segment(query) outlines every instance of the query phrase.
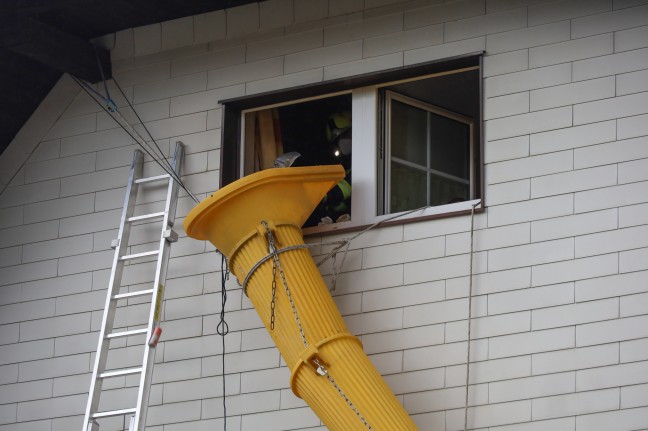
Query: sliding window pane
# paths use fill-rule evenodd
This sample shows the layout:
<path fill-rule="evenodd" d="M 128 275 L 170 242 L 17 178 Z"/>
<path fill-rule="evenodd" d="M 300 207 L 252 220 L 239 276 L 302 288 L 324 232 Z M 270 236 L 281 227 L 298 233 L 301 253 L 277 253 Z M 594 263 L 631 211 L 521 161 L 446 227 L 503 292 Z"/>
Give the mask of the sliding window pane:
<path fill-rule="evenodd" d="M 423 110 L 401 102 L 396 100 L 392 100 L 391 121 L 391 156 L 426 167 L 427 149 L 427 112 Z"/>
<path fill-rule="evenodd" d="M 396 162 L 391 162 L 391 180 L 390 201 L 391 203 L 390 212 L 399 212 L 419 208 L 427 205 L 426 201 L 427 189 L 427 176 L 425 171 L 400 164 Z"/>
<path fill-rule="evenodd" d="M 432 174 L 430 176 L 430 205 L 434 206 L 460 202 L 469 200 L 469 183 L 460 182 L 443 176 Z"/>
<path fill-rule="evenodd" d="M 443 116 L 434 113 L 430 113 L 430 138 L 431 142 L 430 157 L 430 168 L 469 181 L 470 128 L 468 124 Z"/>

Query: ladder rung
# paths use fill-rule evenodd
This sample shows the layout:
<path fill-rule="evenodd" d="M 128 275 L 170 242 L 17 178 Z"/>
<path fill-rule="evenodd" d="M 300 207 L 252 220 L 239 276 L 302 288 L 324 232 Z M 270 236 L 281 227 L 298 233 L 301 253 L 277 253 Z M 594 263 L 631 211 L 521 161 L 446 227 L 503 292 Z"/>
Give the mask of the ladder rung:
<path fill-rule="evenodd" d="M 106 336 L 108 339 L 125 337 L 142 334 L 146 334 L 147 332 L 147 328 L 143 328 L 141 329 L 119 332 L 108 334 Z"/>
<path fill-rule="evenodd" d="M 99 412 L 92 414 L 92 418 L 95 419 L 110 417 L 131 414 L 135 414 L 137 410 L 136 408 L 127 408 L 129 409 L 125 409 L 115 410 L 111 411 Z"/>
<path fill-rule="evenodd" d="M 147 290 L 142 290 L 138 291 L 125 293 L 121 294 L 117 294 L 113 296 L 113 299 L 117 300 L 122 299 L 150 294 L 154 293 L 154 289 L 145 289 Z"/>
<path fill-rule="evenodd" d="M 154 250 L 150 251 L 121 256 L 119 260 L 126 260 L 139 258 L 149 256 L 155 255 L 159 254 L 159 250 Z"/>
<path fill-rule="evenodd" d="M 133 368 L 115 371 L 106 372 L 99 374 L 99 378 L 103 378 L 103 379 L 122 376 L 136 374 L 141 373 L 142 369 L 143 368 L 139 367 L 137 368 Z"/>
<path fill-rule="evenodd" d="M 130 222 L 148 219 L 152 218 L 163 217 L 165 214 L 165 212 L 156 212 L 158 213 L 153 213 L 137 216 L 129 217 L 127 220 Z"/>
<path fill-rule="evenodd" d="M 170 174 L 163 174 L 161 175 L 149 177 L 141 178 L 135 180 L 135 183 L 138 184 L 149 182 L 159 181 L 170 178 Z"/>

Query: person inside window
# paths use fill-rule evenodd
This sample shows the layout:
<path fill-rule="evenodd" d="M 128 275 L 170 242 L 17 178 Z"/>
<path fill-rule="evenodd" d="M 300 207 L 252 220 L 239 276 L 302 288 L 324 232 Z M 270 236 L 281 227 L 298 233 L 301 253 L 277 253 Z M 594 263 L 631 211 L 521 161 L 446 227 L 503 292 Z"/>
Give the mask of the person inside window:
<path fill-rule="evenodd" d="M 326 141 L 325 148 L 332 163 L 338 163 L 344 166 L 346 177 L 330 190 L 308 220 L 305 226 L 310 226 L 343 222 L 351 220 L 351 155 L 352 151 L 351 138 L 351 112 L 347 110 L 337 110 L 329 116 L 325 127 Z"/>

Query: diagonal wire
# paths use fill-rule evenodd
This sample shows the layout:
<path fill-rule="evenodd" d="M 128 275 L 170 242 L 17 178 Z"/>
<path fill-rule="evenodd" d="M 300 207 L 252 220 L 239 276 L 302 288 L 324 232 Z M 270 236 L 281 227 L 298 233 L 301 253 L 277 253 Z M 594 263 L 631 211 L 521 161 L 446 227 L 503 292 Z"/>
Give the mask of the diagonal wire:
<path fill-rule="evenodd" d="M 384 223 L 428 208 L 427 206 L 415 209 L 403 213 L 399 213 L 387 218 L 376 222 L 352 236 L 348 238 L 338 241 L 334 241 L 326 244 L 338 244 L 325 257 L 319 260 L 315 265 L 319 267 L 328 260 L 332 258 L 332 285 L 330 289 L 333 292 L 336 288 L 337 278 L 341 272 L 348 253 L 351 241 L 364 234 L 370 230 Z M 341 251 L 343 249 L 341 262 L 336 271 L 336 263 L 337 253 Z"/>
<path fill-rule="evenodd" d="M 141 142 L 148 146 L 152 153 L 155 153 L 155 149 L 157 149 L 159 155 L 159 159 L 164 161 L 171 171 L 173 171 L 173 168 L 168 160 L 148 129 L 145 124 L 116 80 L 113 77 L 113 81 L 119 90 L 128 105 L 131 109 L 142 126 L 148 135 L 155 148 L 151 147 L 145 139 L 133 128 L 134 133 L 140 138 Z M 177 175 L 173 175 L 175 180 L 182 184 L 181 179 Z M 118 115 L 123 121 L 127 123 L 127 122 L 115 109 L 114 113 Z M 190 195 L 192 194 L 187 191 Z"/>
<path fill-rule="evenodd" d="M 118 89 L 135 115 L 139 122 L 142 126 L 157 149 L 162 157 L 166 162 L 169 167 L 172 168 L 170 162 L 165 158 L 163 153 L 161 149 L 157 143 L 141 118 L 130 101 L 126 96 L 124 92 L 121 87 L 115 79 L 114 76 L 112 79 Z"/>
<path fill-rule="evenodd" d="M 97 48 L 97 46 L 93 44 L 93 47 L 97 64 L 103 84 L 105 93 L 105 98 L 101 96 L 98 92 L 93 90 L 94 92 L 105 100 L 110 110 L 116 110 L 116 105 L 110 96 L 109 90 L 108 88 L 103 69 Z"/>
<path fill-rule="evenodd" d="M 110 112 L 117 113 L 117 105 L 111 97 L 109 91 L 108 85 L 106 80 L 101 62 L 96 46 L 93 45 L 95 55 L 97 62 L 97 66 L 99 70 L 103 85 L 105 94 L 105 97 L 95 90 L 90 85 L 89 87 L 93 92 L 106 102 L 106 104 Z M 114 77 L 112 79 L 122 95 L 124 99 L 136 116 L 140 123 L 144 128 L 153 143 L 157 149 L 159 154 L 160 160 L 164 160 L 170 169 L 174 171 L 174 168 L 166 158 L 164 154 L 141 119 L 128 98 Z M 153 149 L 149 144 L 149 149 L 154 153 Z M 145 142 L 147 141 L 137 134 Z"/>
<path fill-rule="evenodd" d="M 110 104 L 113 103 L 110 99 L 103 96 L 91 86 L 87 83 L 74 76 L 72 76 L 76 83 L 94 100 L 102 107 L 106 113 L 110 115 L 121 128 L 151 157 L 156 163 L 161 164 L 157 156 L 152 149 L 128 122 L 117 112 L 112 112 Z M 128 130 L 125 125 L 120 122 L 118 118 L 124 121 L 131 130 Z M 105 107 L 96 99 L 99 99 L 106 103 Z M 168 172 L 165 166 L 160 166 L 164 169 Z M 117 119 L 113 114 L 119 115 Z M 178 178 L 174 175 L 174 179 Z"/>
<path fill-rule="evenodd" d="M 148 156 L 152 158 L 172 179 L 176 181 L 183 190 L 197 203 L 199 203 L 199 201 L 195 195 L 190 191 L 188 189 L 179 176 L 171 169 L 167 165 L 171 166 L 166 158 L 162 157 L 161 159 L 165 160 L 166 164 L 163 164 L 153 150 L 129 123 L 116 111 L 113 113 L 105 106 L 99 102 L 98 98 L 102 99 L 106 101 L 104 97 L 95 91 L 96 97 L 93 93 L 92 89 L 85 83 L 75 76 L 71 76 L 75 81 L 97 104 L 101 106 L 104 111 L 111 116 L 120 127 L 136 142 Z M 121 119 L 126 125 L 122 124 Z"/>
<path fill-rule="evenodd" d="M 98 103 L 133 140 L 168 174 L 197 202 L 199 202 L 192 193 L 188 191 L 181 179 L 175 172 L 173 168 L 157 145 L 160 155 L 158 156 L 155 151 L 146 141 L 128 122 L 117 110 L 116 104 L 109 97 L 107 98 L 102 95 L 85 82 L 76 77 L 72 76 L 75 81 L 92 97 L 92 93 L 97 96 L 92 98 Z M 101 105 L 97 99 L 104 101 L 106 105 Z M 163 165 L 159 160 L 164 160 L 168 168 Z M 131 109 L 135 112 L 134 108 Z"/>
<path fill-rule="evenodd" d="M 339 241 L 335 241 L 327 244 L 338 244 L 336 247 L 317 263 L 317 267 L 321 265 L 328 260 L 332 258 L 341 250 L 346 247 L 348 251 L 348 246 L 351 241 L 364 234 L 370 230 L 380 225 L 398 218 L 406 216 L 415 212 L 421 211 L 429 207 L 425 206 L 423 207 L 417 208 L 406 212 L 400 213 L 394 215 L 376 222 L 362 230 L 350 237 Z"/>

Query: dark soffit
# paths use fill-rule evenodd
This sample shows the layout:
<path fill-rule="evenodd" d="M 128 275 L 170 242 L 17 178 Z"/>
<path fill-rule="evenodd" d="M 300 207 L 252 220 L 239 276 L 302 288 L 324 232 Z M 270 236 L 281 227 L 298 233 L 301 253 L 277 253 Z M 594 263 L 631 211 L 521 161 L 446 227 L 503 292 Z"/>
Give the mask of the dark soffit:
<path fill-rule="evenodd" d="M 2 153 L 65 71 L 95 83 L 101 79 L 97 61 L 101 62 L 106 78 L 111 76 L 110 55 L 104 49 L 93 46 L 89 41 L 96 37 L 126 29 L 257 2 L 251 0 L 27 0 L 0 0 L 0 117 L 0 153 Z"/>

